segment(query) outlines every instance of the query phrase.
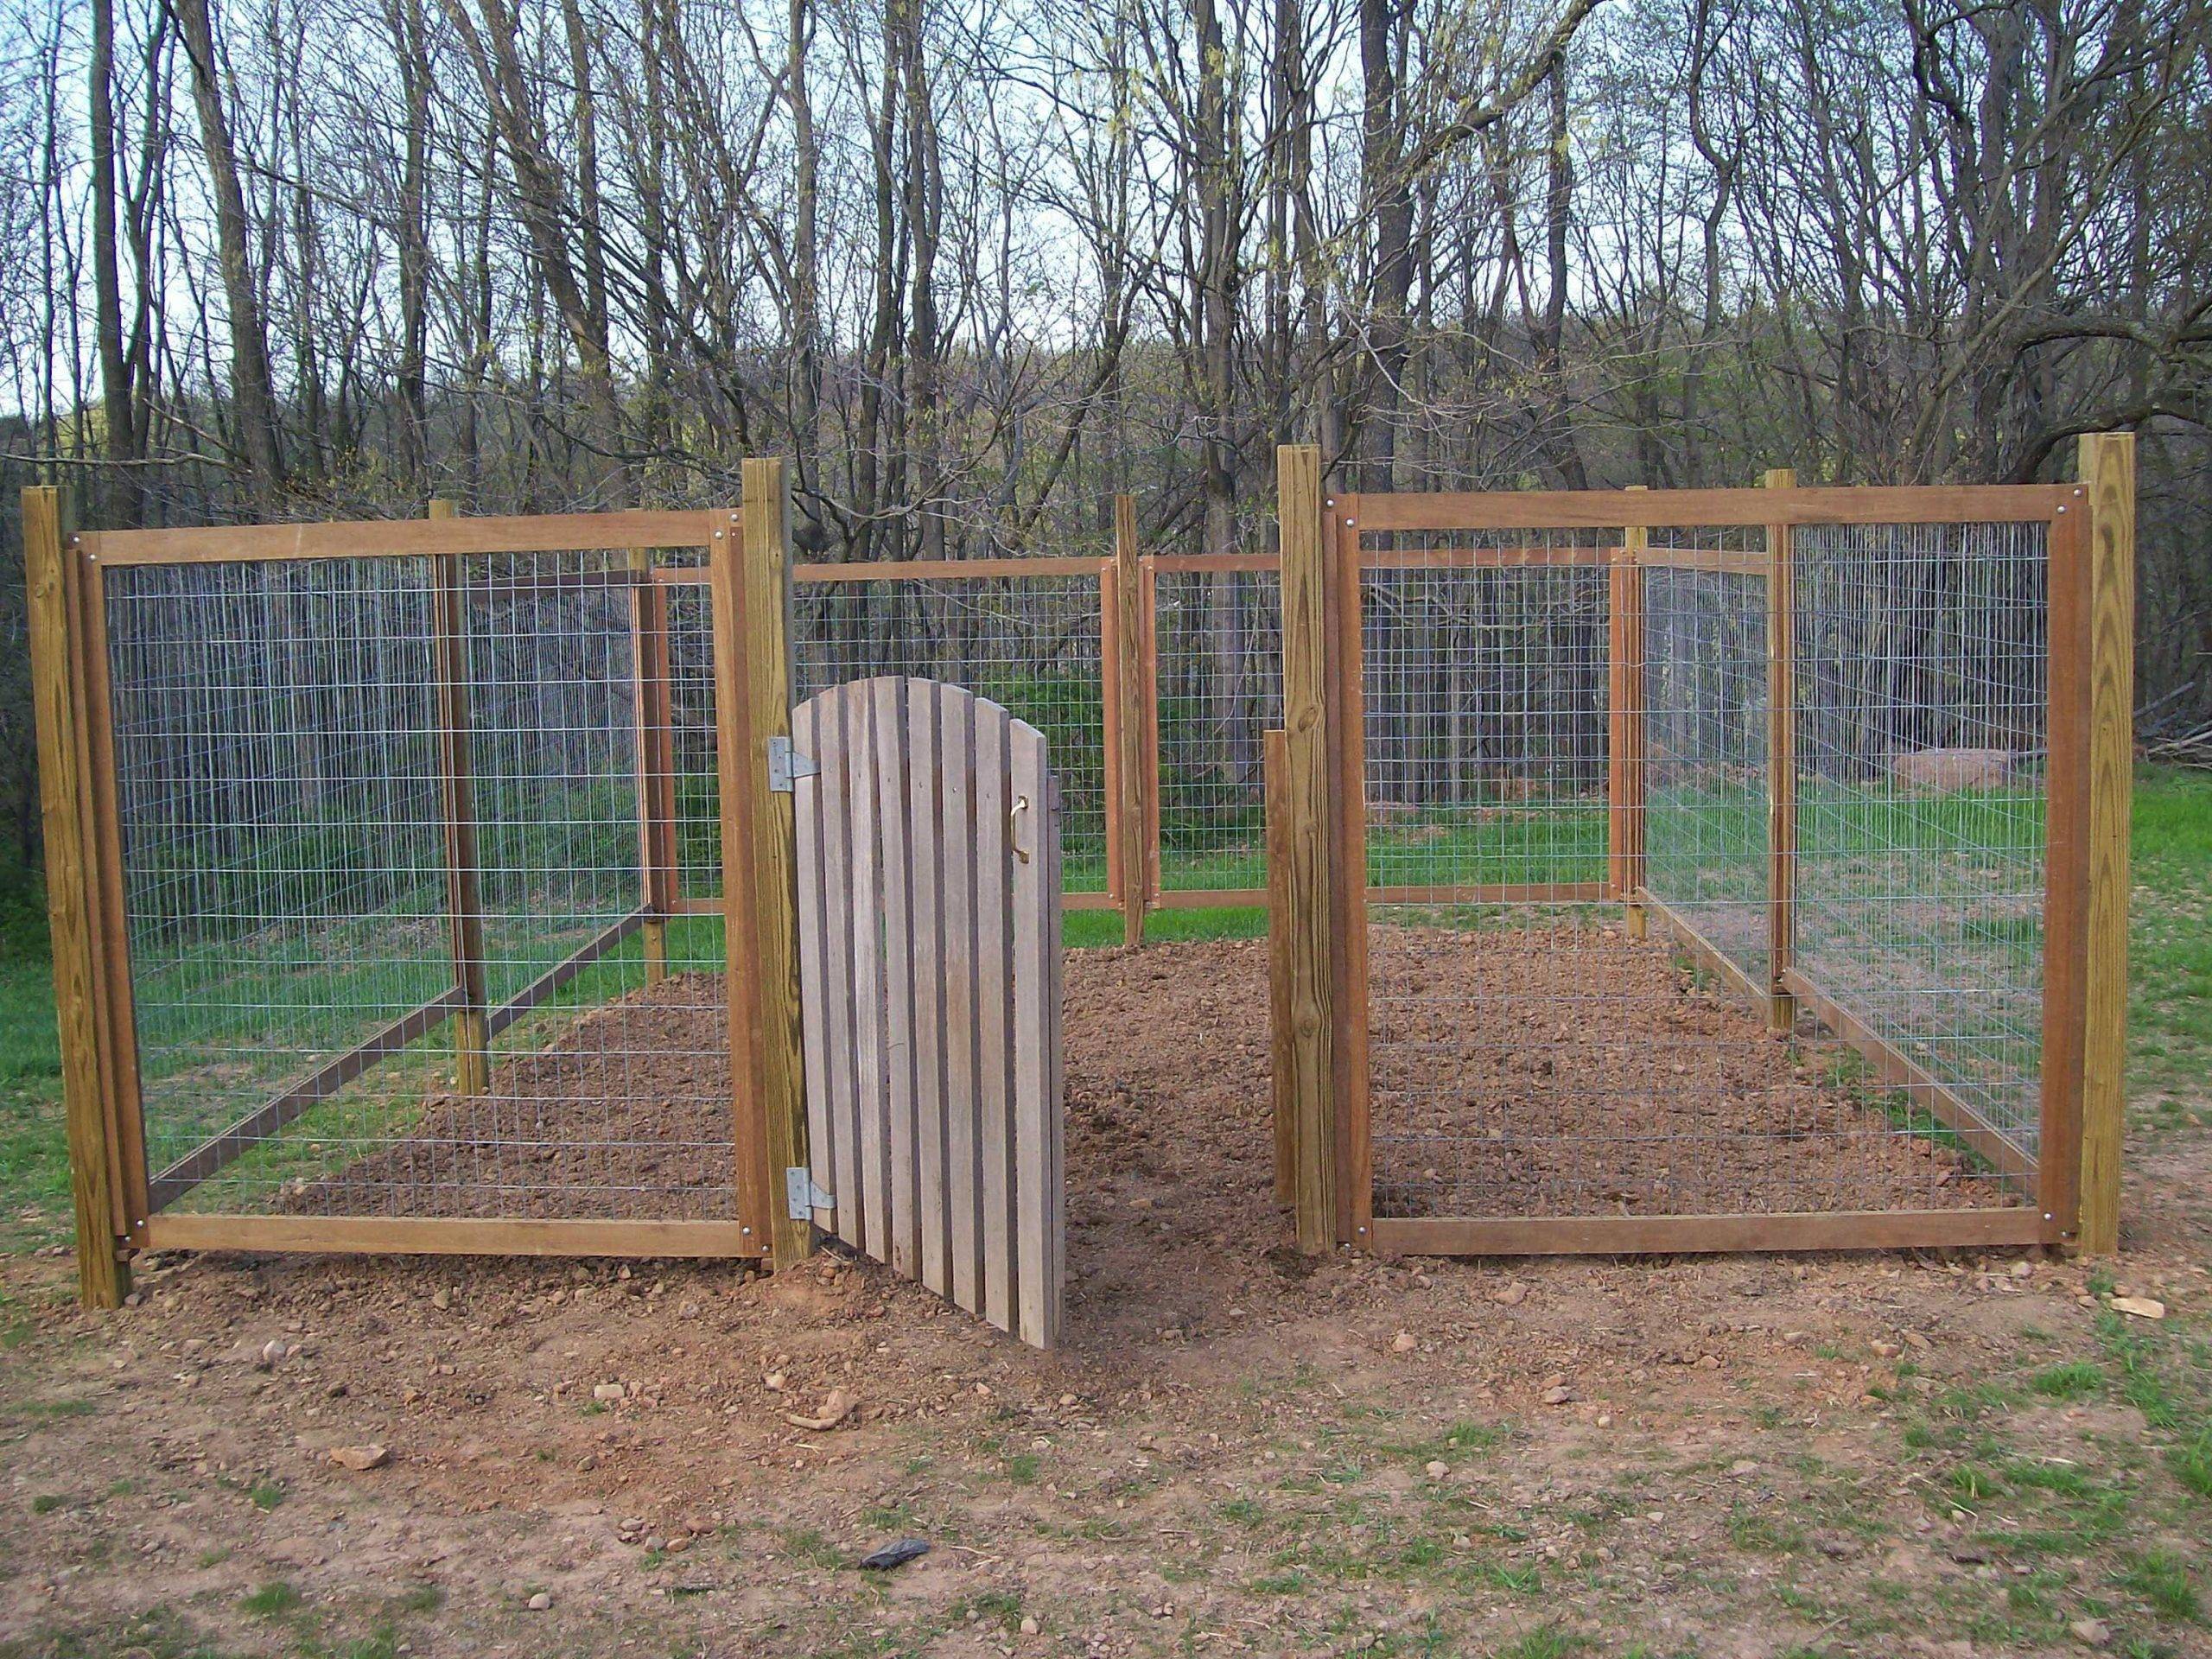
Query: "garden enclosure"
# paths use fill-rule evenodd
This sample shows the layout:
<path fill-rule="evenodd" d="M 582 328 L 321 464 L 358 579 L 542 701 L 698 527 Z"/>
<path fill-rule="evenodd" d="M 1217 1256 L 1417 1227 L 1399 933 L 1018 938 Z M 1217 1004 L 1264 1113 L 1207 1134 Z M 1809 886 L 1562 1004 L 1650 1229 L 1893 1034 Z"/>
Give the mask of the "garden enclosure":
<path fill-rule="evenodd" d="M 748 464 L 744 510 L 79 533 L 54 491 L 26 497 L 56 957 L 81 1229 L 98 1245 L 792 1255 L 809 1237 L 782 1205 L 782 1172 L 805 1161 L 787 751 L 794 702 L 857 679 L 915 676 L 967 686 L 1044 734 L 1060 785 L 1065 904 L 1116 912 L 1133 942 L 1148 909 L 1268 905 L 1273 912 L 1279 1184 L 1305 1242 L 1426 1251 L 2112 1241 L 2125 829 L 2129 459 L 2120 440 L 2090 441 L 2082 484 L 1994 488 L 1324 496 L 1312 451 L 1285 450 L 1279 550 L 1144 556 L 1123 500 L 1111 546 L 1075 555 L 898 565 L 791 565 L 780 465 Z M 91 1294 L 115 1294 L 117 1250 L 85 1251 Z"/>
<path fill-rule="evenodd" d="M 1802 488 L 1778 472 L 1760 490 L 1328 495 L 1313 450 L 1286 450 L 1280 463 L 1285 725 L 1275 747 L 1278 1160 L 1304 1242 L 1433 1253 L 1822 1248 L 1875 1245 L 2115 1244 L 2123 1023 L 2133 480 L 2129 440 L 2087 438 L 2077 484 L 1940 488 Z"/>

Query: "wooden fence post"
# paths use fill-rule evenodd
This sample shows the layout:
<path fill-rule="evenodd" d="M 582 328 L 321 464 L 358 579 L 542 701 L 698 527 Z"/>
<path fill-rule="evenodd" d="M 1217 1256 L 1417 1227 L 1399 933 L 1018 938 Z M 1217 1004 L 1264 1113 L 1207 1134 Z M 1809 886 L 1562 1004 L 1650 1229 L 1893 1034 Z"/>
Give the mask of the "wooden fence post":
<path fill-rule="evenodd" d="M 87 811 L 86 716 L 79 692 L 79 658 L 84 648 L 67 543 L 74 533 L 73 505 L 62 490 L 33 486 L 22 495 L 31 681 L 35 712 L 45 867 L 81 1304 L 87 1307 L 117 1308 L 128 1291 L 130 1276 L 115 1235 L 115 1152 L 102 1078 L 95 1001 L 99 994 L 93 931 L 93 846 Z"/>
<path fill-rule="evenodd" d="M 1287 798 L 1289 758 L 1287 734 L 1278 728 L 1263 733 L 1263 798 L 1267 870 L 1271 1091 L 1274 1160 L 1274 1197 L 1279 1205 L 1294 1206 L 1297 1203 L 1299 1175 L 1297 1100 L 1292 1085 L 1295 1069 L 1291 1044 L 1291 982 L 1294 933 L 1288 892 L 1291 851 Z"/>
<path fill-rule="evenodd" d="M 1296 1124 L 1296 1224 L 1299 1249 L 1310 1254 L 1329 1251 L 1338 1236 L 1335 945 L 1337 905 L 1329 715 L 1328 644 L 1331 568 L 1323 516 L 1320 453 L 1316 446 L 1287 445 L 1277 449 L 1284 700 L 1284 762 L 1287 871 L 1281 889 L 1287 914 L 1290 1091 Z"/>
<path fill-rule="evenodd" d="M 1768 559 L 1767 611 L 1768 697 L 1768 1019 L 1770 1030 L 1786 1034 L 1796 1027 L 1796 1002 L 1783 983 L 1792 958 L 1797 833 L 1795 657 L 1795 584 L 1793 531 L 1787 523 L 1770 523 L 1766 528 Z M 1795 469 L 1777 468 L 1766 471 L 1762 484 L 1772 491 L 1796 487 Z"/>
<path fill-rule="evenodd" d="M 674 905 L 676 849 L 673 846 L 671 707 L 666 589 L 652 581 L 652 550 L 630 550 L 627 565 L 635 578 L 630 591 L 630 601 L 642 900 L 647 916 L 639 931 L 645 982 L 650 985 L 665 979 L 667 970 L 666 919 Z"/>
<path fill-rule="evenodd" d="M 1151 894 L 1154 860 L 1149 830 L 1152 818 L 1147 784 L 1149 769 L 1144 748 L 1149 726 L 1145 713 L 1149 700 L 1157 695 L 1156 676 L 1150 672 L 1143 625 L 1142 582 L 1134 498 L 1123 493 L 1114 498 L 1116 642 L 1117 649 L 1118 831 L 1125 946 L 1142 944 L 1145 913 Z"/>
<path fill-rule="evenodd" d="M 1644 581 L 1643 561 L 1649 540 L 1647 526 L 1624 526 L 1624 545 L 1617 550 L 1610 572 L 1609 753 L 1608 763 L 1610 875 L 1614 892 L 1624 903 L 1627 931 L 1632 938 L 1646 937 L 1646 914 L 1639 895 L 1645 884 L 1646 808 L 1647 801 Z"/>
<path fill-rule="evenodd" d="M 772 787 L 770 751 L 791 736 L 792 670 L 790 649 L 790 498 L 785 462 L 768 457 L 742 463 L 742 512 L 730 515 L 710 544 L 723 849 L 725 927 L 734 1099 L 739 1131 L 739 1211 L 749 1227 L 766 1221 L 771 1260 L 779 1268 L 804 1259 L 813 1249 L 813 1222 L 787 1213 L 785 1171 L 809 1166 L 799 979 L 795 801 L 788 788 Z"/>
<path fill-rule="evenodd" d="M 456 1093 L 465 1096 L 483 1095 L 490 1086 L 485 954 L 482 932 L 480 863 L 472 782 L 470 680 L 463 563 L 459 555 L 432 555 L 435 664 L 450 949 L 461 1000 L 454 1013 Z M 427 517 L 439 521 L 457 516 L 454 501 L 433 499 Z"/>
<path fill-rule="evenodd" d="M 2088 535 L 2088 702 L 2086 956 L 2084 971 L 2079 1243 L 2086 1253 L 2108 1253 L 2119 1249 L 2120 1169 L 2125 1127 L 2125 1077 L 2135 592 L 2135 436 L 2132 434 L 2095 434 L 2080 439 L 2078 467 L 2090 517 Z"/>

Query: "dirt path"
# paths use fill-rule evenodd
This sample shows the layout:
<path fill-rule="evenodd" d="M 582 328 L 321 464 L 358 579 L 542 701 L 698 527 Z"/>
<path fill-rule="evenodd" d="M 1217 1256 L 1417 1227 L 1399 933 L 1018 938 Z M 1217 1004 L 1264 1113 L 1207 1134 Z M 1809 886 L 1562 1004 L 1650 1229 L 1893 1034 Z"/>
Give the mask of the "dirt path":
<path fill-rule="evenodd" d="M 0 1580 L 0 1654 L 854 1654 L 1424 1653 L 1733 1655 L 2212 1651 L 2190 1612 L 2212 1527 L 2178 1453 L 2203 1412 L 2212 1203 L 2204 1136 L 2164 1135 L 2136 1162 L 2129 1205 L 2142 1227 L 2119 1276 L 2170 1306 L 2164 1321 L 2124 1319 L 2080 1264 L 2005 1256 L 1310 1264 L 1290 1253 L 1269 1193 L 1263 1027 L 1253 1019 L 1262 945 L 1085 952 L 1070 982 L 1070 1345 L 1042 1357 L 977 1327 L 875 1268 L 828 1261 L 774 1280 L 699 1265 L 180 1258 L 142 1271 L 139 1306 L 104 1319 L 73 1313 L 66 1259 L 10 1262 L 0 1370 L 10 1558 Z M 912 1534 L 934 1548 L 892 1574 L 854 1567 L 867 1548 Z M 797 1428 L 836 1389 L 859 1403 L 836 1429 Z M 356 1471 L 331 1453 L 372 1446 L 385 1460 Z"/>

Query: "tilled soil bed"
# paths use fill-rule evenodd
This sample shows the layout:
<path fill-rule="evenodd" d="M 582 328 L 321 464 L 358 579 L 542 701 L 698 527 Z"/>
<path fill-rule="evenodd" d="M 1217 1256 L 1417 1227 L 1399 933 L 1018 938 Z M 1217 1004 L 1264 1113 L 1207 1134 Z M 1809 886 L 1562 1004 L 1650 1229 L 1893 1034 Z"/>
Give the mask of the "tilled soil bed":
<path fill-rule="evenodd" d="M 1697 984 L 1669 947 L 1607 929 L 1465 931 L 1378 929 L 1370 945 L 1376 1213 L 1388 1215 L 1688 1214 L 1947 1207 L 2012 1200 L 1942 1136 L 1900 1131 L 1880 1104 L 1824 1079 L 1833 1057 L 1769 1034 L 1755 1014 Z M 295 1213 L 686 1218 L 729 1216 L 731 1150 L 720 977 L 687 974 L 584 1014 L 540 1049 L 501 1062 L 485 1098 L 433 1098 L 411 1135 L 286 1197 Z M 1127 1262 L 1081 1259 L 1085 1219 L 1116 1204 L 1189 1207 L 1224 1230 L 1274 1233 L 1265 946 L 1255 941 L 1156 944 L 1139 952 L 1075 950 L 1066 957 L 1065 1021 L 1071 1261 L 1091 1294 L 1110 1295 L 1122 1272 L 1158 1272 L 1141 1251 Z"/>

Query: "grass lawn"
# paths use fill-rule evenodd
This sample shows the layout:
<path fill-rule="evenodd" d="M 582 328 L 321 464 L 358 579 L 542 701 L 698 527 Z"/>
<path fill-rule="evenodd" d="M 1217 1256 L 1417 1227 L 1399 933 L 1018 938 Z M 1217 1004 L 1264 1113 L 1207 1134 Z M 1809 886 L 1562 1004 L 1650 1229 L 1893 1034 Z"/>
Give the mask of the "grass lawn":
<path fill-rule="evenodd" d="M 2131 1090 L 2143 1126 L 2164 1129 L 2212 1122 L 2202 1079 L 2212 1071 L 2212 774 L 2145 767 L 2138 778 L 2134 800 L 2134 888 L 2132 909 Z M 48 963 L 20 946 L 0 957 L 0 1249 L 20 1249 L 63 1237 L 68 1223 L 68 1188 Z M 1590 879 L 1603 873 L 1603 812 L 1567 809 L 1499 815 L 1479 825 L 1409 825 L 1376 839 L 1377 880 Z M 1890 811 L 1928 818 L 1927 825 L 1987 844 L 1993 837 L 1971 821 L 1974 805 L 1954 798 L 1837 817 L 1839 838 L 1894 844 L 1911 838 L 1888 823 Z M 1265 934 L 1265 912 L 1251 909 L 1194 909 L 1155 912 L 1147 926 L 1148 938 L 1249 938 Z M 1224 852 L 1180 880 L 1198 886 L 1262 885 L 1265 872 L 1249 851 Z M 587 1001 L 630 982 L 635 941 L 570 986 L 560 1003 Z M 1066 943 L 1080 948 L 1120 942 L 1122 920 L 1111 912 L 1070 912 L 1065 921 Z M 702 962 L 714 952 L 695 923 L 677 925 L 673 954 Z M 1071 885 L 1095 885 L 1070 870 Z"/>

